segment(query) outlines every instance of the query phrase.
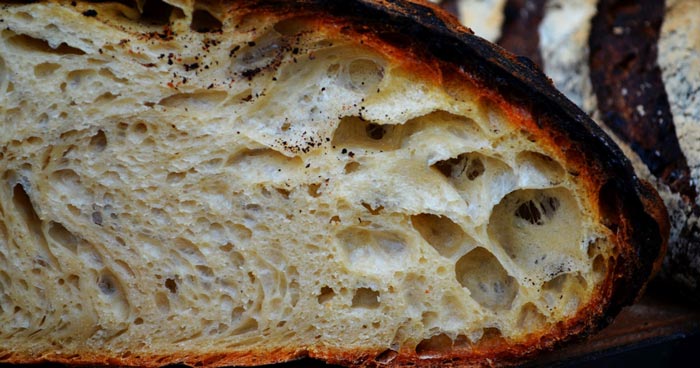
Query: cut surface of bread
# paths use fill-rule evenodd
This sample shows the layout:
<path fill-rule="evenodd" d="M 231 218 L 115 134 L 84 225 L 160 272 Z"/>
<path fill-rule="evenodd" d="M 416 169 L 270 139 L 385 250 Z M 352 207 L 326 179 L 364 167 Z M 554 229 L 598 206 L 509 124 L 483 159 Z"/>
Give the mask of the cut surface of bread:
<path fill-rule="evenodd" d="M 180 362 L 199 365 L 262 364 L 309 356 L 349 365 L 507 364 L 599 327 L 636 296 L 658 262 L 668 232 L 665 211 L 656 193 L 637 180 L 621 152 L 584 114 L 554 90 L 543 75 L 443 17 L 437 9 L 423 3 L 230 1 L 218 2 L 167 1 L 154 11 L 154 2 L 122 3 L 50 2 L 0 5 L 0 361 L 162 365 Z"/>

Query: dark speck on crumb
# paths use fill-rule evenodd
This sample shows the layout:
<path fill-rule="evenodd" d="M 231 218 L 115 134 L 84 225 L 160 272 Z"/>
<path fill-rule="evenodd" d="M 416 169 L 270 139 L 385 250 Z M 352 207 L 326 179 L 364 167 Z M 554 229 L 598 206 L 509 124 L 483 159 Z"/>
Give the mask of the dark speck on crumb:
<path fill-rule="evenodd" d="M 195 62 L 196 63 L 189 64 L 185 64 L 184 67 L 186 71 L 194 70 L 195 69 L 199 68 L 199 64 Z"/>
<path fill-rule="evenodd" d="M 97 11 L 93 9 L 90 9 L 85 11 L 81 14 L 87 17 L 93 17 L 97 16 Z"/>

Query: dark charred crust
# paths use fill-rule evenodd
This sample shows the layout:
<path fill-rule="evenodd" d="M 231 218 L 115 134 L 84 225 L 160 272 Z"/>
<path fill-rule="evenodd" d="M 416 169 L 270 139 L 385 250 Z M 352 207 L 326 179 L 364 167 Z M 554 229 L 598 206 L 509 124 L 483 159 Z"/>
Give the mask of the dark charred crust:
<path fill-rule="evenodd" d="M 538 28 L 544 16 L 544 7 L 547 0 L 507 0 L 504 10 L 505 19 L 501 31 L 501 35 L 497 43 L 513 53 L 527 57 L 533 61 L 536 65 L 542 66 L 542 58 L 539 49 L 539 35 Z"/>
<path fill-rule="evenodd" d="M 659 178 L 674 191 L 691 200 L 696 198 L 696 190 L 690 179 L 690 171 L 685 157 L 679 145 L 668 100 L 657 59 L 657 47 L 664 10 L 664 3 L 652 0 L 628 1 L 603 0 L 599 2 L 596 14 L 592 20 L 589 42 L 591 79 L 604 123 L 632 147 L 655 176 Z"/>

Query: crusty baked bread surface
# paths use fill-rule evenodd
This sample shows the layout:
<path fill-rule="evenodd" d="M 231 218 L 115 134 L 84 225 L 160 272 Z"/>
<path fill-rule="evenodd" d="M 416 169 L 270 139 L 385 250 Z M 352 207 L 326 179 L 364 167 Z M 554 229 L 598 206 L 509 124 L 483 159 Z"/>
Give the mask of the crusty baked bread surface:
<path fill-rule="evenodd" d="M 584 113 L 563 97 L 537 69 L 466 31 L 435 7 L 419 2 L 392 3 L 380 1 L 170 1 L 164 3 L 70 2 L 5 3 L 0 10 L 0 362 L 51 362 L 153 366 L 180 363 L 206 366 L 266 364 L 307 356 L 347 365 L 405 365 L 428 366 L 512 364 L 607 324 L 623 305 L 632 302 L 658 264 L 669 230 L 664 206 L 655 191 L 637 179 L 620 150 Z"/>

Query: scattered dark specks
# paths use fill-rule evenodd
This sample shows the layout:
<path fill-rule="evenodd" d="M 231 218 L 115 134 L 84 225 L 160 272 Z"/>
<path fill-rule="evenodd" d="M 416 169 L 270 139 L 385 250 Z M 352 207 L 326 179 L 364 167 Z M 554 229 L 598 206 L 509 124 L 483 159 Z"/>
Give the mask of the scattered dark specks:
<path fill-rule="evenodd" d="M 341 151 L 342 154 L 346 154 L 347 153 L 347 149 L 343 148 Z"/>
<path fill-rule="evenodd" d="M 85 11 L 81 14 L 87 17 L 93 17 L 97 16 L 97 11 L 93 9 L 90 9 Z"/>
<path fill-rule="evenodd" d="M 253 47 L 257 44 L 253 41 L 251 41 L 247 43 L 249 45 L 247 46 Z"/>
<path fill-rule="evenodd" d="M 199 63 L 195 63 L 197 62 L 189 64 L 184 64 L 184 67 L 186 71 L 194 70 L 198 68 L 199 68 Z"/>
<path fill-rule="evenodd" d="M 250 80 L 256 75 L 261 72 L 261 69 L 259 68 L 254 68 L 256 69 L 247 70 L 242 72 L 241 75 L 244 77 L 249 79 Z"/>
<path fill-rule="evenodd" d="M 231 57 L 240 49 L 240 45 L 236 45 L 231 51 L 230 50 L 229 57 Z"/>

